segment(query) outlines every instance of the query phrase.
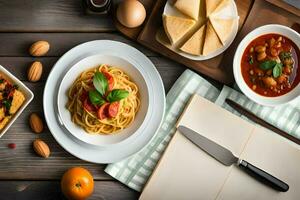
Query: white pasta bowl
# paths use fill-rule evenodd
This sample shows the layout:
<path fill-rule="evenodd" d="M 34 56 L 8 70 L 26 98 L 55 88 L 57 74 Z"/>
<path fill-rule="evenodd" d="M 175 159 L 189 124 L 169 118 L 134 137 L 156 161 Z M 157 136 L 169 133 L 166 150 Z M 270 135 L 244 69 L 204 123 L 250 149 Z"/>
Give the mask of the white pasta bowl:
<path fill-rule="evenodd" d="M 242 57 L 244 52 L 247 47 L 253 40 L 262 35 L 269 34 L 279 34 L 284 36 L 288 38 L 295 43 L 300 50 L 300 34 L 288 27 L 282 25 L 272 24 L 269 25 L 265 25 L 257 28 L 248 34 L 244 38 L 240 43 L 236 50 L 233 61 L 233 71 L 235 80 L 238 86 L 243 93 L 250 99 L 259 104 L 267 106 L 274 106 L 284 104 L 294 99 L 299 96 L 300 92 L 300 84 L 287 93 L 283 95 L 274 97 L 269 97 L 263 96 L 253 91 L 246 83 L 243 77 L 241 67 L 241 63 Z"/>
<path fill-rule="evenodd" d="M 103 53 L 103 54 L 92 55 L 81 60 L 74 65 L 69 70 L 65 75 L 59 87 L 58 95 L 57 99 L 58 105 L 58 117 L 62 126 L 64 126 L 68 131 L 71 134 L 78 139 L 88 144 L 93 145 L 100 147 L 107 147 L 115 144 L 119 144 L 123 142 L 130 137 L 137 136 L 145 127 L 148 118 L 150 113 L 147 112 L 149 104 L 149 83 L 146 82 L 144 76 L 148 75 L 138 67 L 139 64 L 134 62 L 134 60 L 129 58 L 123 58 L 117 55 L 107 54 Z M 106 135 L 102 134 L 92 134 L 88 133 L 81 127 L 71 121 L 71 115 L 69 111 L 66 106 L 68 101 L 68 96 L 67 94 L 70 87 L 74 82 L 79 75 L 84 71 L 101 65 L 102 64 L 106 64 L 110 66 L 114 66 L 119 68 L 124 71 L 139 88 L 139 92 L 141 103 L 139 110 L 136 115 L 134 121 L 126 128 L 120 131 L 110 134 Z"/>
<path fill-rule="evenodd" d="M 32 100 L 34 97 L 34 95 L 28 87 L 26 86 L 17 78 L 2 66 L 0 64 L 0 73 L 4 75 L 5 79 L 6 78 L 14 84 L 16 84 L 19 86 L 19 90 L 24 94 L 25 98 L 25 100 L 22 105 L 17 112 L 16 112 L 5 126 L 0 133 L 0 138 L 4 135 L 11 126 L 20 115 L 27 106 Z"/>

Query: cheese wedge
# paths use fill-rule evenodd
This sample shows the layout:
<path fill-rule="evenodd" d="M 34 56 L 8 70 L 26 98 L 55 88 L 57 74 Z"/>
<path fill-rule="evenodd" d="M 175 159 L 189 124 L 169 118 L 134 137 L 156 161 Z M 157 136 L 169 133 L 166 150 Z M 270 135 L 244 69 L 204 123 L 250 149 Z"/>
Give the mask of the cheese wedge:
<path fill-rule="evenodd" d="M 198 19 L 199 15 L 200 4 L 200 0 L 177 0 L 174 5 L 174 7 L 178 9 L 179 11 L 188 16 L 196 20 Z"/>
<path fill-rule="evenodd" d="M 206 0 L 206 14 L 207 18 L 212 12 L 213 14 L 213 12 L 223 0 Z"/>
<path fill-rule="evenodd" d="M 194 26 L 195 22 L 196 21 L 191 19 L 173 16 L 163 15 L 163 21 L 164 29 L 172 45 L 178 41 Z"/>
<path fill-rule="evenodd" d="M 232 30 L 234 23 L 235 19 L 234 18 L 228 19 L 224 19 L 212 17 L 210 17 L 210 21 L 213 27 L 217 34 L 223 45 L 225 45 L 225 43 L 228 38 L 232 32 Z"/>
<path fill-rule="evenodd" d="M 207 24 L 205 40 L 203 47 L 203 51 L 202 54 L 206 56 L 207 55 L 211 53 L 212 53 L 218 49 L 222 47 L 222 44 L 218 37 L 218 36 L 209 20 L 208 20 Z"/>
<path fill-rule="evenodd" d="M 225 7 L 230 3 L 230 0 L 206 0 L 206 15 L 208 18 L 211 14 L 216 13 L 223 9 Z"/>
<path fill-rule="evenodd" d="M 231 0 L 222 0 L 217 6 L 215 10 L 213 10 L 213 12 L 211 14 L 217 13 L 223 9 L 227 6 L 228 6 Z"/>
<path fill-rule="evenodd" d="M 204 25 L 195 33 L 194 34 L 180 49 L 181 50 L 184 52 L 194 55 L 201 55 L 202 53 L 203 44 L 205 37 L 205 29 L 206 25 Z"/>

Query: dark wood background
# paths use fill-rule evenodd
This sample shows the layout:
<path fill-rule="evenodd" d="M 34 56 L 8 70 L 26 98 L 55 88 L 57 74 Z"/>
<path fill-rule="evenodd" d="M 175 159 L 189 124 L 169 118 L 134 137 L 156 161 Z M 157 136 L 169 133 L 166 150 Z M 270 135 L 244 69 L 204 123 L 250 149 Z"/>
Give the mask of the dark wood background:
<path fill-rule="evenodd" d="M 0 64 L 13 73 L 29 87 L 35 93 L 35 98 L 10 129 L 0 140 L 0 200 L 27 199 L 33 200 L 37 199 L 63 199 L 59 185 L 62 174 L 69 168 L 75 166 L 82 166 L 91 171 L 96 181 L 94 195 L 89 199 L 137 199 L 139 194 L 116 181 L 104 172 L 105 165 L 93 164 L 82 161 L 74 157 L 59 146 L 47 128 L 42 134 L 33 134 L 28 125 L 28 117 L 30 113 L 37 112 L 43 115 L 42 100 L 44 85 L 50 70 L 59 57 L 71 48 L 83 42 L 99 39 L 107 39 L 119 41 L 132 45 L 146 54 L 155 65 L 163 79 L 166 93 L 185 69 L 183 66 L 158 55 L 125 38 L 117 32 L 112 23 L 111 17 L 95 16 L 89 16 L 85 14 L 81 0 L 0 0 Z M 38 40 L 47 40 L 52 47 L 46 57 L 34 58 L 28 54 L 29 45 Z M 26 73 L 28 66 L 35 60 L 40 60 L 44 67 L 43 79 L 36 83 L 27 82 Z M 39 137 L 48 143 L 51 150 L 51 156 L 47 159 L 40 158 L 32 151 L 32 141 Z M 6 146 L 10 143 L 16 143 L 16 149 L 10 149 Z"/>

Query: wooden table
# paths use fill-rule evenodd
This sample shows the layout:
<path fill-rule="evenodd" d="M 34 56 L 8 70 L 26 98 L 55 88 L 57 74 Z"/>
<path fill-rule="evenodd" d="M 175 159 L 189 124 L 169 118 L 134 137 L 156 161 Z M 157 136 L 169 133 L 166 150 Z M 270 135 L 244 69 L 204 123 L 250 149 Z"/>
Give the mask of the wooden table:
<path fill-rule="evenodd" d="M 91 199 L 137 199 L 139 194 L 118 182 L 104 172 L 105 165 L 93 164 L 79 160 L 64 150 L 54 139 L 47 128 L 42 134 L 34 134 L 28 126 L 28 117 L 30 113 L 37 112 L 43 115 L 43 109 L 42 102 L 44 85 L 50 70 L 59 57 L 71 48 L 81 43 L 92 40 L 105 39 L 120 41 L 135 47 L 147 55 L 157 68 L 163 79 L 166 92 L 186 68 L 158 55 L 125 38 L 117 32 L 112 23 L 110 17 L 92 16 L 85 15 L 81 0 L 23 0 L 0 0 L 0 64 L 13 73 L 29 87 L 35 93 L 35 98 L 9 130 L 0 140 L 0 199 L 34 199 L 63 199 L 60 189 L 60 178 L 67 169 L 74 166 L 83 166 L 92 172 L 95 180 L 95 191 Z M 28 54 L 29 45 L 38 40 L 47 40 L 51 45 L 51 49 L 46 57 L 34 58 Z M 27 68 L 35 59 L 43 62 L 44 70 L 42 80 L 36 83 L 27 82 Z M 32 143 L 35 138 L 40 138 L 47 142 L 51 149 L 51 155 L 47 160 L 36 155 L 32 148 Z M 16 149 L 10 149 L 6 146 L 10 143 L 16 143 Z"/>

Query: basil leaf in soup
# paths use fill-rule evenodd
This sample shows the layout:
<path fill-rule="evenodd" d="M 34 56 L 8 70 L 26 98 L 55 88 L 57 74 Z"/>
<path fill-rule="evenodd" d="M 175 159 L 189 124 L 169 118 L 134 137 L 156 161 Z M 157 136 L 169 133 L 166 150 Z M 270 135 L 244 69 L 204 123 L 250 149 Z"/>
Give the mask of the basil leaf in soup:
<path fill-rule="evenodd" d="M 273 69 L 273 77 L 275 78 L 279 78 L 277 77 L 281 76 L 282 72 L 282 64 L 281 63 L 277 63 Z"/>
<path fill-rule="evenodd" d="M 93 91 L 89 91 L 89 98 L 90 102 L 94 105 L 101 105 L 105 103 L 105 100 L 104 100 L 99 92 L 95 90 L 91 90 Z"/>
<path fill-rule="evenodd" d="M 126 98 L 129 94 L 129 92 L 125 90 L 121 89 L 115 89 L 113 90 L 108 94 L 107 99 L 109 102 L 121 101 L 119 100 Z"/>
<path fill-rule="evenodd" d="M 251 55 L 248 60 L 248 63 L 251 65 L 254 63 L 253 56 Z"/>
<path fill-rule="evenodd" d="M 261 63 L 260 63 L 259 67 L 263 70 L 268 70 L 273 68 L 278 63 L 276 61 L 272 60 L 268 60 L 266 61 L 265 61 Z"/>
<path fill-rule="evenodd" d="M 108 82 L 106 78 L 102 73 L 98 72 L 97 71 L 94 75 L 93 80 L 93 84 L 97 91 L 103 96 L 105 93 L 108 87 Z"/>

